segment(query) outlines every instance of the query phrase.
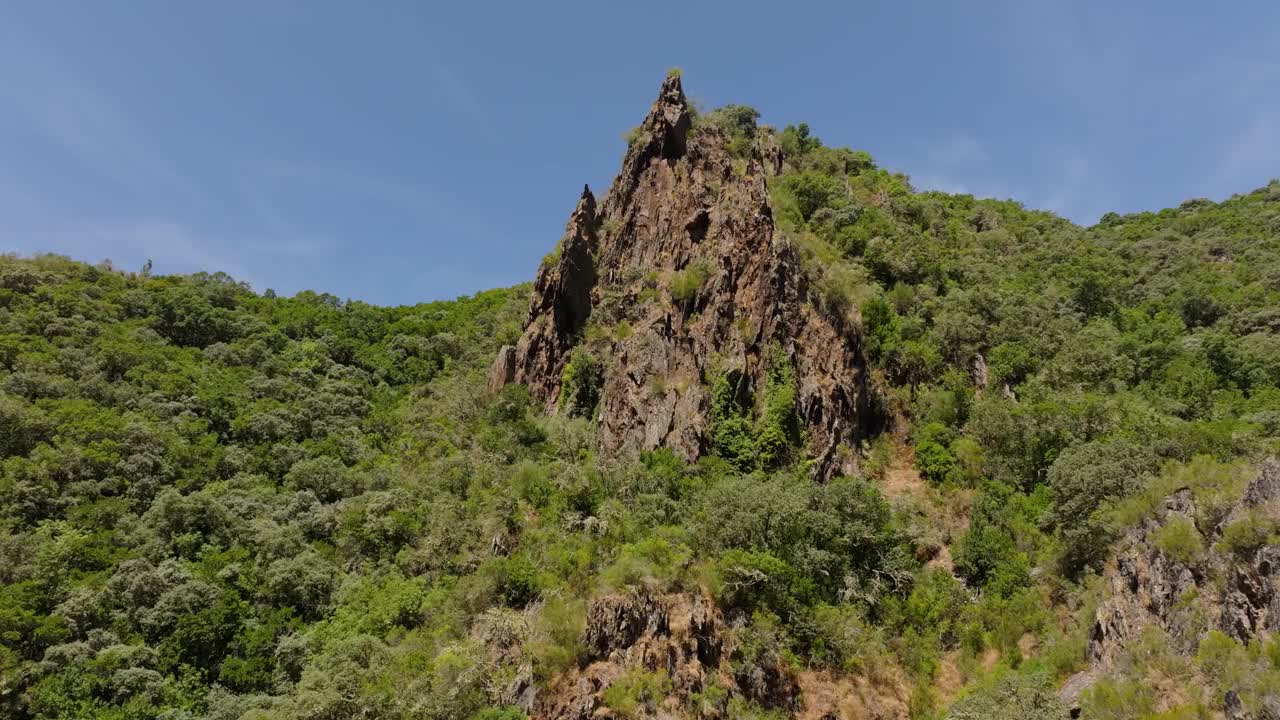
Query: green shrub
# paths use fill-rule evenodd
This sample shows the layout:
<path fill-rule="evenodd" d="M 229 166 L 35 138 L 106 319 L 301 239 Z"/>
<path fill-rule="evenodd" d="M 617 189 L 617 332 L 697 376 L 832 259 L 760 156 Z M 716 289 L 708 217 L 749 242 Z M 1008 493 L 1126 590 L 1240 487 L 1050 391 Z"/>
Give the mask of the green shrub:
<path fill-rule="evenodd" d="M 524 461 L 516 467 L 511 482 L 519 497 L 536 507 L 545 507 L 551 500 L 554 492 L 554 488 L 549 478 L 546 468 L 530 461 Z"/>
<path fill-rule="evenodd" d="M 545 680 L 558 674 L 577 664 L 586 653 L 581 641 L 586 624 L 586 603 L 580 600 L 561 597 L 550 597 L 537 616 L 529 651 L 533 659 L 535 676 Z"/>
<path fill-rule="evenodd" d="M 661 587 L 667 587 L 677 582 L 686 571 L 693 555 L 691 549 L 673 537 L 656 536 L 646 538 L 635 543 L 623 545 L 619 550 L 617 559 L 600 573 L 601 580 L 607 587 L 620 588 L 645 584 L 655 584 Z M 670 535 L 678 535 L 676 530 Z"/>
<path fill-rule="evenodd" d="M 926 440 L 916 445 L 915 452 L 917 469 L 923 478 L 933 484 L 941 484 L 950 480 L 957 476 L 958 466 L 957 460 L 947 447 L 933 440 Z"/>
<path fill-rule="evenodd" d="M 1140 491 L 1118 503 L 1111 512 L 1111 523 L 1117 527 L 1133 527 L 1157 513 L 1165 498 L 1182 488 L 1190 488 L 1197 507 L 1199 526 L 1216 527 L 1240 498 L 1255 469 L 1245 461 L 1223 462 L 1207 455 L 1197 455 L 1184 462 L 1167 462 L 1158 475 L 1147 482 Z"/>
<path fill-rule="evenodd" d="M 727 137 L 727 148 L 730 154 L 739 158 L 749 157 L 756 134 L 759 112 L 753 108 L 743 105 L 731 104 L 716 109 L 700 117 L 698 123 L 718 127 Z"/>
<path fill-rule="evenodd" d="M 1233 553 L 1242 558 L 1247 559 L 1266 544 L 1280 541 L 1276 539 L 1277 523 L 1257 510 L 1251 510 L 1246 516 L 1224 526 L 1221 537 L 1217 544 L 1219 550 Z"/>
<path fill-rule="evenodd" d="M 753 469 L 772 470 L 784 466 L 797 457 L 802 441 L 800 420 L 796 413 L 797 390 L 794 369 L 790 360 L 780 348 L 774 347 L 769 351 L 760 417 L 753 420 L 753 400 L 748 378 L 736 369 L 721 372 L 714 376 L 711 385 L 711 444 L 714 451 L 743 471 Z"/>
<path fill-rule="evenodd" d="M 696 299 L 703 286 L 711 274 L 712 268 L 704 263 L 698 262 L 690 265 L 684 269 L 673 274 L 670 283 L 670 291 L 673 301 L 688 308 Z"/>
<path fill-rule="evenodd" d="M 992 381 L 998 385 L 1002 383 L 1012 386 L 1016 386 L 1032 374 L 1036 368 L 1036 361 L 1030 350 L 1024 344 L 1013 342 L 1005 342 L 993 348 L 988 359 Z"/>
<path fill-rule="evenodd" d="M 603 381 L 603 366 L 595 356 L 584 348 L 579 347 L 574 350 L 563 372 L 559 404 L 562 411 L 571 416 L 594 417 Z"/>
<path fill-rule="evenodd" d="M 1082 694 L 1081 703 L 1083 710 L 1082 716 L 1102 720 L 1125 720 L 1150 716 L 1154 711 L 1155 702 L 1154 691 L 1150 684 L 1142 681 L 1108 677 L 1101 679 Z"/>
<path fill-rule="evenodd" d="M 655 711 L 671 690 L 671 682 L 665 671 L 652 672 L 638 669 L 631 669 L 615 680 L 601 693 L 601 700 L 605 706 L 622 718 L 635 718 L 646 716 Z"/>
<path fill-rule="evenodd" d="M 800 123 L 796 125 L 787 125 L 780 134 L 779 140 L 784 153 L 795 160 L 799 160 L 809 153 L 821 147 L 822 143 L 820 139 L 812 135 L 808 123 Z"/>
<path fill-rule="evenodd" d="M 864 612 L 853 606 L 821 604 L 814 608 L 812 615 L 814 634 L 811 644 L 810 657 L 834 669 L 874 676 L 889 664 L 880 630 L 868 623 Z"/>
<path fill-rule="evenodd" d="M 1047 517 L 1059 531 L 1063 541 L 1062 563 L 1066 574 L 1075 575 L 1085 568 L 1098 566 L 1105 556 L 1113 531 L 1107 520 L 1107 512 L 1112 504 L 1124 499 L 1142 487 L 1145 475 L 1154 466 L 1154 458 L 1148 449 L 1126 442 L 1094 442 L 1076 445 L 1064 450 L 1049 469 L 1047 478 L 1054 500 Z"/>
<path fill-rule="evenodd" d="M 780 348 L 774 347 L 769 354 L 764 393 L 763 411 L 755 429 L 756 461 L 758 466 L 766 470 L 780 467 L 792 458 L 793 452 L 801 443 L 801 429 L 800 420 L 796 413 L 797 388 L 794 370 L 790 360 Z"/>
<path fill-rule="evenodd" d="M 711 444 L 714 452 L 741 470 L 747 470 L 755 465 L 755 445 L 751 417 L 752 402 L 747 377 L 737 369 L 720 372 L 711 381 Z"/>
<path fill-rule="evenodd" d="M 863 302 L 860 309 L 866 340 L 866 352 L 873 362 L 882 362 L 890 357 L 897 349 L 901 341 L 898 316 L 889 303 L 881 297 L 873 297 Z"/>
<path fill-rule="evenodd" d="M 1068 710 L 1058 698 L 1053 678 L 1042 672 L 996 671 L 973 688 L 953 706 L 947 716 L 948 720 L 1061 720 L 1068 717 Z"/>
<path fill-rule="evenodd" d="M 728 606 L 746 610 L 767 609 L 786 612 L 795 607 L 795 599 L 792 593 L 793 569 L 785 562 L 767 552 L 732 549 L 725 552 L 718 561 L 716 567 L 722 599 Z"/>
<path fill-rule="evenodd" d="M 800 173 L 785 175 L 780 186 L 794 198 L 801 217 L 804 221 L 808 221 L 819 208 L 832 206 L 847 195 L 843 179 L 815 171 L 805 171 Z"/>
<path fill-rule="evenodd" d="M 491 558 L 487 563 L 489 572 L 493 578 L 497 599 L 509 606 L 517 608 L 524 607 L 536 597 L 539 591 L 538 568 L 526 553 L 518 553 L 508 557 Z"/>
<path fill-rule="evenodd" d="M 1173 515 L 1154 535 L 1154 543 L 1163 552 L 1178 561 L 1185 564 L 1191 564 L 1197 561 L 1203 552 L 1204 547 L 1200 534 L 1191 520 L 1181 515 Z"/>

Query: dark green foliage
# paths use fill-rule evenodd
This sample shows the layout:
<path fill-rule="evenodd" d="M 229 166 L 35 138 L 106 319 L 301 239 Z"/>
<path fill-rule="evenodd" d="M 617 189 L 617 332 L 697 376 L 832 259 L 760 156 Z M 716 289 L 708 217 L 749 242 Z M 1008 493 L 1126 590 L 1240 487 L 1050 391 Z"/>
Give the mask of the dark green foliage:
<path fill-rule="evenodd" d="M 990 369 L 993 381 L 1016 387 L 1033 374 L 1037 367 L 1036 361 L 1030 350 L 1023 344 L 1016 342 L 1005 342 L 992 348 L 989 359 Z"/>
<path fill-rule="evenodd" d="M 750 156 L 757 129 L 757 122 L 760 116 L 758 111 L 748 106 L 735 104 L 731 104 L 716 109 L 697 118 L 698 124 L 717 128 L 726 135 L 726 145 L 731 155 L 744 158 Z"/>
<path fill-rule="evenodd" d="M 804 126 L 794 126 L 779 136 L 787 156 L 783 176 L 770 182 L 781 232 L 821 243 L 842 256 L 849 271 L 824 277 L 872 278 L 879 286 L 822 289 L 827 295 L 859 296 L 866 356 L 916 414 L 919 425 L 941 422 L 958 432 L 946 441 L 917 436 L 914 450 L 919 470 L 932 483 L 963 476 L 973 483 L 975 469 L 1026 495 L 1050 482 L 1049 471 L 1061 454 L 1084 443 L 1139 443 L 1151 454 L 1146 462 L 1124 464 L 1121 475 L 1164 459 L 1187 460 L 1197 454 L 1254 456 L 1279 447 L 1280 325 L 1273 318 L 1280 291 L 1271 279 L 1280 263 L 1276 184 L 1218 203 L 1199 201 L 1156 213 L 1110 215 L 1090 229 L 1013 203 L 933 192 L 913 193 L 905 177 L 885 172 L 861 154 L 823 147 Z M 1098 561 L 1109 539 L 1098 512 L 1141 485 L 1141 476 L 1107 482 L 1079 467 L 1086 480 L 1060 479 L 1050 528 L 1064 534 L 1064 563 L 1075 570 Z M 959 473 L 962 454 L 982 464 Z M 973 386 L 985 364 L 987 392 Z"/>
<path fill-rule="evenodd" d="M 712 406 L 711 410 L 712 428 L 712 448 L 721 457 L 743 470 L 753 467 L 755 463 L 755 442 L 751 420 L 752 400 L 748 377 L 734 368 L 714 376 L 711 384 Z"/>
<path fill-rule="evenodd" d="M 898 315 L 885 299 L 877 296 L 869 299 L 862 304 L 861 311 L 865 334 L 867 355 L 872 361 L 883 362 L 895 353 L 901 340 L 901 334 Z"/>
<path fill-rule="evenodd" d="M 915 448 L 917 467 L 922 477 L 933 483 L 941 483 L 951 478 L 957 472 L 957 462 L 954 456 L 945 446 L 933 440 L 926 440 L 917 444 Z"/>
<path fill-rule="evenodd" d="M 1148 474 L 1155 469 L 1155 459 L 1149 450 L 1128 442 L 1115 441 L 1085 443 L 1070 448 L 1057 458 L 1049 470 L 1048 481 L 1053 501 L 1046 519 L 1061 532 L 1064 552 L 1063 559 L 1065 571 L 1073 574 L 1104 559 L 1110 536 L 1106 521 L 1098 511 L 1107 504 L 1126 497 L 1141 488 Z"/>
<path fill-rule="evenodd" d="M 416 434 L 403 418 L 424 383 L 455 366 L 481 367 L 516 330 L 522 292 L 493 291 L 454 302 L 382 309 L 307 292 L 288 298 L 259 296 L 223 275 L 164 277 L 122 274 L 51 257 L 20 260 L 0 258 L 0 542 L 0 685 L 6 717 L 91 718 L 236 717 L 254 707 L 282 707 L 266 695 L 306 680 L 305 659 L 293 660 L 288 639 L 308 630 L 314 644 L 333 617 L 344 616 L 353 581 L 406 554 L 450 510 L 394 476 L 402 446 Z M 544 437 L 529 418 L 528 397 L 512 389 L 491 409 L 492 430 L 527 446 Z M 531 575 L 507 569 L 500 593 L 514 602 L 529 595 Z M 416 603 L 376 633 L 418 623 Z M 378 613 L 376 598 L 361 603 L 364 616 Z"/>
<path fill-rule="evenodd" d="M 792 460 L 801 441 L 801 423 L 796 411 L 797 391 L 794 369 L 789 358 L 779 349 L 774 348 L 768 363 L 762 410 L 756 432 L 757 462 L 760 468 L 769 469 L 779 467 Z"/>
<path fill-rule="evenodd" d="M 560 405 L 563 411 L 572 416 L 593 417 L 600 397 L 600 389 L 603 382 L 603 367 L 598 359 L 584 348 L 576 348 L 563 372 L 560 399 Z"/>
<path fill-rule="evenodd" d="M 801 158 L 813 151 L 821 148 L 822 144 L 818 138 L 811 136 L 809 127 L 807 123 L 801 123 L 796 126 L 788 125 L 780 135 L 780 142 L 785 155 L 792 158 Z"/>
<path fill-rule="evenodd" d="M 292 298 L 260 296 L 224 279 L 126 276 L 43 257 L 0 262 L 0 269 L 21 270 L 13 286 L 65 294 L 65 304 L 10 294 L 0 320 L 0 422 L 7 431 L 0 473 L 0 669 L 14 718 L 307 717 L 521 717 L 517 711 L 488 708 L 497 699 L 485 689 L 502 686 L 526 662 L 543 680 L 579 661 L 585 599 L 601 587 L 687 587 L 713 574 L 730 610 L 776 612 L 796 625 L 760 631 L 742 670 L 814 644 L 813 616 L 821 605 L 871 607 L 911 586 L 911 546 L 873 485 L 848 478 L 817 487 L 807 480 L 794 367 L 785 352 L 771 348 L 758 388 L 729 372 L 716 382 L 716 431 L 721 455 L 690 466 L 665 449 L 644 454 L 637 463 L 597 462 L 589 419 L 599 401 L 603 364 L 583 349 L 572 354 L 562 381 L 563 412 L 545 418 L 522 386 L 486 395 L 483 374 L 500 342 L 511 342 L 523 303 L 519 289 L 413 308 L 379 309 L 308 292 Z M 750 707 L 742 698 L 719 698 L 732 712 Z M 532 630 L 509 620 L 527 611 Z M 183 319 L 200 316 L 214 324 L 204 329 Z M 511 641 L 509 655 L 485 654 Z"/>
<path fill-rule="evenodd" d="M 845 193 L 845 189 L 838 179 L 816 171 L 806 171 L 799 173 L 785 176 L 781 186 L 794 197 L 802 220 L 808 221 L 818 209 L 837 205 Z"/>
<path fill-rule="evenodd" d="M 712 449 L 742 471 L 756 468 L 767 470 L 779 468 L 797 458 L 802 440 L 801 424 L 795 408 L 797 392 L 791 359 L 778 347 L 770 352 L 758 417 L 755 402 L 748 377 L 736 369 L 721 372 L 714 377 L 711 384 Z"/>
<path fill-rule="evenodd" d="M 841 478 L 820 487 L 781 473 L 773 476 L 752 475 L 721 483 L 707 492 L 698 514 L 697 535 L 700 549 L 720 557 L 718 565 L 728 602 L 747 610 L 764 607 L 784 616 L 794 616 L 803 607 L 818 602 L 853 601 L 873 603 L 908 586 L 913 565 L 885 502 L 876 489 L 865 481 Z"/>
<path fill-rule="evenodd" d="M 1042 489 L 1029 496 L 999 482 L 989 481 L 982 486 L 971 513 L 969 528 L 956 545 L 953 555 L 957 574 L 972 584 L 1000 597 L 1010 597 L 1028 588 L 1032 559 L 1029 555 L 1041 541 L 1038 525 L 1048 503 L 1047 493 Z"/>

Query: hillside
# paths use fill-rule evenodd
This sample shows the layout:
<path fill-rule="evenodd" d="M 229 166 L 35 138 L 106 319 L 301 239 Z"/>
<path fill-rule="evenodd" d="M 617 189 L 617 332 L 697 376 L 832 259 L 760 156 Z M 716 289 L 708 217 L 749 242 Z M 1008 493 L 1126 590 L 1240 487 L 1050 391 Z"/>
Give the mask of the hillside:
<path fill-rule="evenodd" d="M 1161 212 L 1105 216 L 1091 228 L 1016 203 L 913 190 L 907 177 L 878 167 L 866 151 L 826 147 L 804 124 L 770 129 L 750 107 L 695 108 L 674 72 L 628 143 L 619 175 L 599 199 L 586 188 L 532 284 L 438 303 L 386 309 L 306 291 L 290 298 L 258 293 L 224 275 L 153 276 L 51 256 L 0 259 L 0 715 L 21 719 L 516 718 L 1280 718 L 1280 465 L 1269 459 L 1280 451 L 1280 181 L 1220 203 L 1195 199 Z"/>

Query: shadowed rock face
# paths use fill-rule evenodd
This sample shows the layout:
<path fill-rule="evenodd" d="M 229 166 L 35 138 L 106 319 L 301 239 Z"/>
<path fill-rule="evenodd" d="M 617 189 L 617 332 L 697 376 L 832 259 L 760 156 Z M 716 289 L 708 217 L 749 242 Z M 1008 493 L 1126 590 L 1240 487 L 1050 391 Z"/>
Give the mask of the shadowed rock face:
<path fill-rule="evenodd" d="M 559 392 L 560 377 L 573 345 L 585 326 L 591 311 L 591 291 L 596 282 L 593 255 L 597 248 L 595 199 L 585 186 L 579 202 L 569 220 L 564 236 L 557 247 L 558 257 L 542 266 L 536 277 L 532 299 L 523 334 L 514 351 L 514 358 L 508 358 L 509 348 L 502 348 L 491 375 L 491 385 L 514 381 L 528 386 L 534 396 L 547 402 L 552 408 Z M 513 363 L 514 369 L 507 372 L 505 363 Z"/>
<path fill-rule="evenodd" d="M 669 77 L 625 156 L 621 171 L 598 207 L 588 189 L 570 218 L 558 250 L 538 273 L 525 330 L 511 358 L 501 355 L 497 362 L 514 364 L 513 372 L 495 366 L 494 385 L 507 381 L 525 384 L 550 413 L 556 411 L 564 369 L 589 320 L 606 331 L 589 343 L 605 366 L 598 413 L 601 443 L 605 452 L 624 453 L 667 447 L 691 461 L 708 451 L 711 378 L 716 372 L 739 371 L 752 395 L 763 390 L 771 348 L 777 348 L 796 370 L 798 415 L 805 428 L 815 475 L 822 479 L 853 470 L 858 442 L 879 428 L 870 404 L 860 335 L 854 321 L 817 310 L 793 245 L 775 233 L 766 180 L 781 167 L 781 153 L 772 136 L 762 133 L 750 158 L 736 159 L 726 150 L 726 138 L 716 128 L 695 125 L 678 77 Z"/>

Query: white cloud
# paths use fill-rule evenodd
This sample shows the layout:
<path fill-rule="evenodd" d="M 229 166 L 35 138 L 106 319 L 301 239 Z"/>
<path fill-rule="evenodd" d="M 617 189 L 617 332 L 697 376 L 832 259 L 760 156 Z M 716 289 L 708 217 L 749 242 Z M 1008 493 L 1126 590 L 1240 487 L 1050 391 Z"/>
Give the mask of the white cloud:
<path fill-rule="evenodd" d="M 257 156 L 244 156 L 239 157 L 240 164 L 251 173 L 264 176 L 272 183 L 283 181 L 316 188 L 320 188 L 344 194 L 361 195 L 416 213 L 440 216 L 447 214 L 446 206 L 431 191 L 420 186 L 368 175 L 342 168 L 333 167 L 311 162 L 302 162 Z"/>
<path fill-rule="evenodd" d="M 920 159 L 914 166 L 922 169 L 912 173 L 913 186 L 923 190 L 934 190 L 956 194 L 969 194 L 979 197 L 1005 198 L 1010 196 L 1010 188 L 1002 181 L 991 177 L 989 169 L 990 157 L 982 143 L 978 139 L 966 134 L 959 134 L 940 140 L 921 143 L 916 147 Z"/>

